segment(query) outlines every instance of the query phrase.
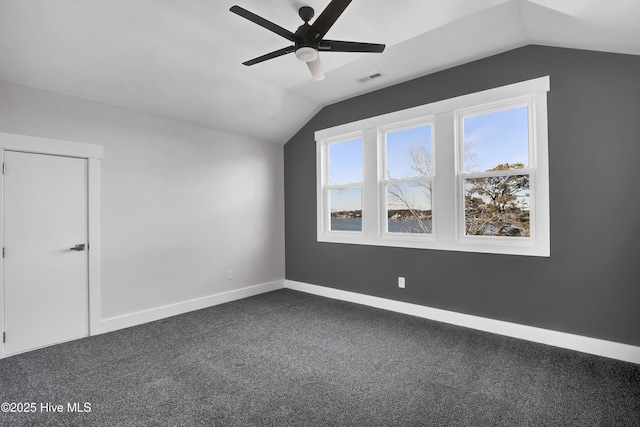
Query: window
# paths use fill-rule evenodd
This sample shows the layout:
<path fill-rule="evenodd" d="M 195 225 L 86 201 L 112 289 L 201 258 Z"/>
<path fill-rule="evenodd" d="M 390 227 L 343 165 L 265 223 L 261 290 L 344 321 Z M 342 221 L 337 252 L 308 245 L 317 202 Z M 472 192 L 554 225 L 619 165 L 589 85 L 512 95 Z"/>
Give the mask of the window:
<path fill-rule="evenodd" d="M 464 236 L 521 237 L 527 238 L 531 236 L 531 218 L 530 214 L 531 196 L 530 189 L 531 175 L 534 171 L 530 162 L 530 115 L 531 105 L 516 105 L 501 106 L 496 110 L 484 108 L 459 113 L 458 121 L 461 126 L 462 144 L 458 144 L 462 152 L 460 158 L 462 162 L 460 166 L 464 209 Z"/>
<path fill-rule="evenodd" d="M 330 214 L 330 229 L 341 231 L 362 231 L 362 184 L 363 178 L 362 169 L 362 138 L 343 141 L 339 141 L 328 144 L 328 171 L 329 181 L 327 186 L 327 198 Z"/>
<path fill-rule="evenodd" d="M 432 125 L 427 123 L 405 126 L 398 128 L 389 128 L 382 131 L 382 136 L 384 152 L 384 178 L 381 182 L 385 200 L 385 215 L 386 221 L 385 232 L 390 233 L 417 234 L 431 234 L 433 227 L 432 202 L 434 171 L 432 140 Z"/>
<path fill-rule="evenodd" d="M 549 256 L 549 208 L 546 94 L 549 89 L 549 77 L 545 77 L 459 97 L 317 131 L 318 241 L 524 255 Z"/>

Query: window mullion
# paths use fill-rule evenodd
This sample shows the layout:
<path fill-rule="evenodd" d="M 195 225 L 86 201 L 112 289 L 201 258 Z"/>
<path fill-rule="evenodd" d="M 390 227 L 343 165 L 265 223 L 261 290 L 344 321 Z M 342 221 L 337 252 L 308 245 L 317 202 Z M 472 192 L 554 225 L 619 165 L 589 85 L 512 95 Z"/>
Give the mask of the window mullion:
<path fill-rule="evenodd" d="M 364 183 L 360 182 L 354 182 L 356 183 L 338 184 L 330 184 L 326 185 L 327 190 L 338 189 L 345 189 L 357 187 L 362 187 Z"/>
<path fill-rule="evenodd" d="M 432 181 L 433 181 L 434 177 L 432 176 L 422 176 L 418 177 L 407 178 L 397 179 L 392 179 L 383 180 L 381 181 L 385 184 L 393 184 L 414 183 Z"/>
<path fill-rule="evenodd" d="M 492 171 L 465 173 L 458 174 L 464 179 L 484 178 L 489 177 L 498 177 L 509 176 L 524 175 L 528 175 L 533 174 L 534 168 L 530 167 L 523 168 L 517 169 L 512 169 Z"/>
<path fill-rule="evenodd" d="M 378 207 L 380 203 L 378 188 L 379 176 L 378 171 L 379 167 L 378 162 L 378 133 L 377 129 L 373 128 L 364 131 L 362 136 L 363 140 L 363 172 L 364 176 L 362 190 L 362 207 L 363 227 L 362 229 L 365 239 L 377 239 L 380 221 L 380 215 Z"/>
<path fill-rule="evenodd" d="M 456 157 L 454 140 L 455 132 L 454 116 L 453 111 L 435 115 L 434 138 L 434 154 L 436 175 L 434 181 L 433 210 L 434 214 L 433 223 L 434 237 L 443 245 L 449 245 L 454 243 L 456 230 L 456 215 L 450 215 L 456 208 L 456 177 L 452 172 L 456 170 Z"/>

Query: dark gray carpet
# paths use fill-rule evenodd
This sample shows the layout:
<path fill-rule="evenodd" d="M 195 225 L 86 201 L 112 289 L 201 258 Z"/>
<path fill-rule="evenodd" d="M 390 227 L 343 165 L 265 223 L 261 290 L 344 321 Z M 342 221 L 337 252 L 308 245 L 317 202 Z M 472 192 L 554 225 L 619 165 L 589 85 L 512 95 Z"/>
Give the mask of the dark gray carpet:
<path fill-rule="evenodd" d="M 37 403 L 37 413 L 21 414 L 0 413 L 0 425 L 198 426 L 581 426 L 640 426 L 640 366 L 481 332 L 287 290 L 282 290 L 132 328 L 68 343 L 0 360 L 0 402 Z M 91 403 L 91 413 L 40 413 L 40 404 L 49 402 L 66 406 L 68 402 Z"/>

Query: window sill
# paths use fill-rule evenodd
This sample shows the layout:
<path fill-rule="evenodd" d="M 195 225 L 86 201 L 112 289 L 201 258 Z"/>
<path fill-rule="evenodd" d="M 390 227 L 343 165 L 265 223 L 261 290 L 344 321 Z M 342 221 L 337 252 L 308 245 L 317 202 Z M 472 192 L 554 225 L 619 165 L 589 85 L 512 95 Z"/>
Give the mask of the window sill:
<path fill-rule="evenodd" d="M 323 243 L 362 245 L 388 247 L 398 247 L 414 249 L 439 250 L 465 252 L 527 256 L 550 257 L 550 249 L 548 244 L 542 244 L 531 238 L 471 238 L 467 237 L 454 241 L 447 241 L 443 239 L 438 239 L 432 235 L 416 237 L 412 236 L 382 236 L 378 239 L 370 239 L 357 232 L 335 232 L 318 236 L 317 241 Z M 491 241 L 488 239 L 497 239 Z M 517 241 L 511 239 L 518 239 Z"/>

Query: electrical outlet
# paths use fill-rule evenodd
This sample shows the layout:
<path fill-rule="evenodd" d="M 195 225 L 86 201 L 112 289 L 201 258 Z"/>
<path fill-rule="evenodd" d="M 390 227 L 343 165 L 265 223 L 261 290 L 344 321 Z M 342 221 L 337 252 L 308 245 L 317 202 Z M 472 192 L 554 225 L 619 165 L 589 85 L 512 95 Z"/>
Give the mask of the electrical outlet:
<path fill-rule="evenodd" d="M 405 278 L 403 277 L 398 277 L 398 287 L 401 288 L 405 288 Z"/>
<path fill-rule="evenodd" d="M 233 280 L 233 270 L 229 269 L 231 270 L 227 270 L 227 280 Z"/>

